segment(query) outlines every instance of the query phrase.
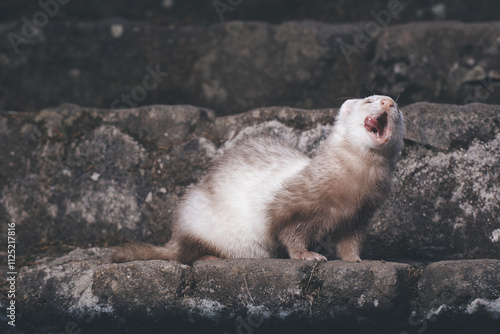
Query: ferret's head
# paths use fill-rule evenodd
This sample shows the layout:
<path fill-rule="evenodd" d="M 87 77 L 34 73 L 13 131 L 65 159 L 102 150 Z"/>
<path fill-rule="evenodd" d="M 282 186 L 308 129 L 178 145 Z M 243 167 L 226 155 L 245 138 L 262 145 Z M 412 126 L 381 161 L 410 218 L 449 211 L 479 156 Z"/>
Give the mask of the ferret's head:
<path fill-rule="evenodd" d="M 337 117 L 336 130 L 340 132 L 344 140 L 361 148 L 376 150 L 388 153 L 399 153 L 403 145 L 403 138 L 405 130 L 404 125 L 404 118 L 395 101 L 390 97 L 378 95 L 374 95 L 363 99 L 353 99 L 345 101 L 341 107 Z"/>

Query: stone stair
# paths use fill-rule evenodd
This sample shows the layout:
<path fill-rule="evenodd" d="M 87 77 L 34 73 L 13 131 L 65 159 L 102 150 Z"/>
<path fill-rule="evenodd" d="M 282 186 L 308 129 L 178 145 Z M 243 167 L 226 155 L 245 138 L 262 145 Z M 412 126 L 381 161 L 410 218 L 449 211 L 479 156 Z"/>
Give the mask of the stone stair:
<path fill-rule="evenodd" d="M 73 331 L 100 333 L 267 333 L 363 333 L 408 333 L 413 332 L 440 333 L 469 332 L 494 333 L 499 328 L 500 260 L 464 260 L 436 262 L 420 268 L 403 263 L 368 261 L 357 263 L 334 261 L 319 264 L 307 261 L 289 260 L 244 260 L 198 261 L 191 267 L 174 262 L 162 261 L 133 262 L 122 264 L 103 264 L 110 250 L 94 248 L 76 251 L 52 261 L 43 261 L 35 267 L 23 269 L 19 285 L 23 292 L 19 299 L 24 316 L 19 323 L 28 317 L 30 326 L 23 325 L 29 333 L 32 329 L 47 331 L 69 328 Z"/>
<path fill-rule="evenodd" d="M 104 333 L 143 332 L 235 332 L 255 330 L 271 333 L 314 330 L 325 333 L 335 327 L 339 332 L 413 332 L 428 327 L 429 334 L 480 327 L 486 332 L 495 332 L 499 325 L 498 298 L 500 285 L 500 238 L 498 186 L 500 158 L 500 106 L 474 103 L 465 106 L 418 103 L 403 108 L 407 124 L 406 145 L 399 160 L 394 191 L 374 217 L 362 256 L 369 261 L 354 265 L 337 261 L 320 264 L 287 260 L 241 260 L 197 263 L 192 267 L 169 262 L 153 261 L 124 264 L 105 264 L 109 248 L 77 250 L 65 256 L 40 260 L 22 269 L 18 276 L 19 328 L 46 333 L 66 327 Z M 128 241 L 162 243 L 168 240 L 173 207 L 187 186 L 200 178 L 225 147 L 242 137 L 265 133 L 279 135 L 307 154 L 314 154 L 317 145 L 331 129 L 337 109 L 306 110 L 283 107 L 262 108 L 231 116 L 216 117 L 212 110 L 189 106 L 155 106 L 116 110 L 108 110 L 65 105 L 37 112 L 1 112 L 0 117 L 1 156 L 3 162 L 0 179 L 3 220 L 16 224 L 17 253 L 34 255 L 39 250 L 58 246 L 112 245 Z M 333 242 L 319 239 L 314 250 L 335 259 Z"/>
<path fill-rule="evenodd" d="M 497 4 L 492 1 L 296 1 L 159 1 L 7 0 L 0 3 L 0 179 L 0 216 L 2 236 L 15 229 L 16 262 L 13 269 L 6 265 L 7 252 L 2 250 L 2 295 L 0 302 L 0 330 L 9 333 L 482 333 L 497 333 L 500 328 L 500 27 Z M 360 263 L 336 262 L 332 240 L 318 240 L 314 250 L 328 256 L 331 261 L 319 264 L 281 259 L 198 262 L 191 267 L 167 260 L 109 264 L 109 247 L 129 241 L 162 244 L 169 239 L 173 208 L 187 186 L 199 180 L 224 149 L 243 136 L 270 133 L 284 137 L 305 153 L 313 156 L 318 144 L 331 130 L 338 107 L 347 96 L 367 96 L 375 92 L 397 97 L 406 120 L 405 148 L 399 158 L 394 191 L 372 220 Z M 10 301 L 16 301 L 16 327 L 8 325 Z M 13 281 L 16 297 L 7 297 Z"/>

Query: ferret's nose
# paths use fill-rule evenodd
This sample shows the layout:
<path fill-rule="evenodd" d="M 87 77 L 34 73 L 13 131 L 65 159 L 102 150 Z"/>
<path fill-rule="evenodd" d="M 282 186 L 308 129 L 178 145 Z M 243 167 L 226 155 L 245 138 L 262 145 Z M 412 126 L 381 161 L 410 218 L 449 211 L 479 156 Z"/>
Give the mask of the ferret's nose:
<path fill-rule="evenodd" d="M 383 110 L 389 112 L 390 110 L 390 108 L 394 107 L 394 101 L 392 99 L 388 98 L 382 98 L 380 101 L 380 105 L 382 109 Z"/>

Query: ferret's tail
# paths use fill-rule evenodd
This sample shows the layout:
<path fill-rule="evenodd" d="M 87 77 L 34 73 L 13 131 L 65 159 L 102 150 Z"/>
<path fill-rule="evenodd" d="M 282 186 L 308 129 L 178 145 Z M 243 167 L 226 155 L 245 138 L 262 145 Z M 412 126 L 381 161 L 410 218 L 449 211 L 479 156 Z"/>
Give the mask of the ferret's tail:
<path fill-rule="evenodd" d="M 116 263 L 128 262 L 132 261 L 151 260 L 177 260 L 177 252 L 174 245 L 172 243 L 168 243 L 163 247 L 146 244 L 139 243 L 137 244 L 127 244 L 123 246 L 117 247 L 114 248 L 114 251 L 111 255 L 111 262 Z"/>

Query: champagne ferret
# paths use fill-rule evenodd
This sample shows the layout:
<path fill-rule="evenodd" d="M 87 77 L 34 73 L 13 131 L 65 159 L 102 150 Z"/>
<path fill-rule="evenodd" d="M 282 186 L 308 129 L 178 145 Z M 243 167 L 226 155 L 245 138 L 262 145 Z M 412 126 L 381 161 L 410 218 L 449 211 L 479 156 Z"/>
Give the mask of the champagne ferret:
<path fill-rule="evenodd" d="M 397 158 L 403 146 L 404 118 L 395 101 L 391 97 L 375 95 L 362 99 L 353 99 L 345 101 L 340 109 L 331 134 L 321 143 L 315 156 L 310 158 L 281 139 L 263 136 L 245 139 L 224 153 L 221 158 L 198 184 L 188 189 L 176 208 L 171 239 L 164 247 L 142 244 L 133 244 L 116 248 L 112 258 L 112 262 L 155 259 L 176 260 L 189 265 L 198 260 L 241 258 L 268 258 L 277 257 L 284 252 L 289 258 L 318 261 L 326 261 L 325 256 L 308 250 L 315 242 L 330 234 L 336 242 L 336 255 L 344 261 L 360 261 L 360 252 L 365 231 L 371 217 L 388 195 L 390 191 Z"/>

